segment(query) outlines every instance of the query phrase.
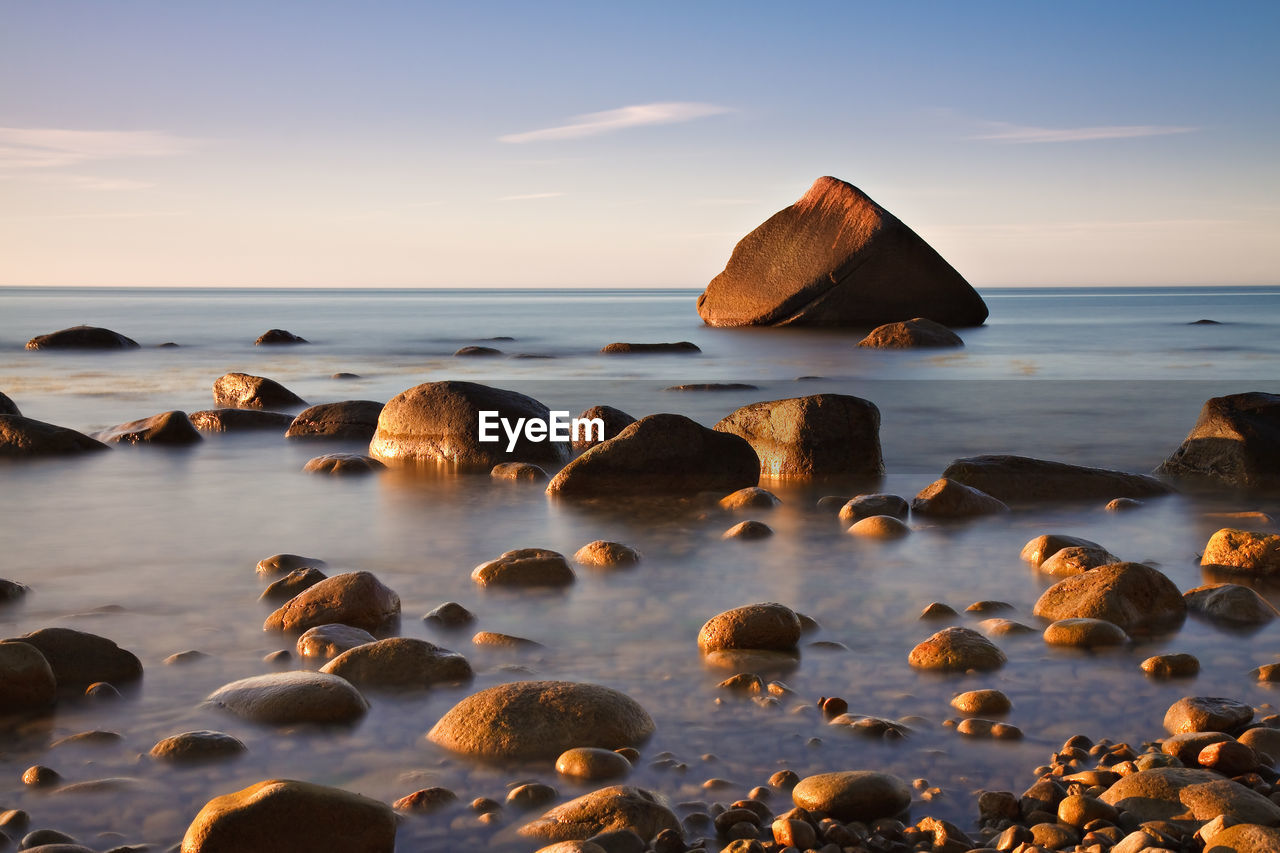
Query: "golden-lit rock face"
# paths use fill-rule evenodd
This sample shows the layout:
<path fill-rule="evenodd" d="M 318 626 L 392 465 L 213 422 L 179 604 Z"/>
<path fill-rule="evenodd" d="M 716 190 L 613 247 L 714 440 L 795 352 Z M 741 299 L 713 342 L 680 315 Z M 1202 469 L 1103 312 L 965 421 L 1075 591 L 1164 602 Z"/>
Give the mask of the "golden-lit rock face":
<path fill-rule="evenodd" d="M 830 476 L 879 477 L 884 471 L 879 435 L 880 415 L 878 408 L 871 402 L 854 396 L 837 394 L 820 394 L 803 397 L 754 403 L 738 409 L 714 425 L 716 430 L 740 436 L 748 442 L 759 458 L 761 477 L 779 479 L 812 479 Z"/>

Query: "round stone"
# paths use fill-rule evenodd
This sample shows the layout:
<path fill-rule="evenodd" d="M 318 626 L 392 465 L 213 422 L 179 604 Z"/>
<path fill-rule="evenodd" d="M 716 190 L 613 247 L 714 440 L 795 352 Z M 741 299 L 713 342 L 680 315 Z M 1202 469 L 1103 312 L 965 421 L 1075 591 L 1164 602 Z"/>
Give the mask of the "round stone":
<path fill-rule="evenodd" d="M 880 539 L 895 539 L 904 537 L 911 532 L 909 527 L 899 519 L 888 515 L 876 515 L 862 518 L 851 526 L 848 530 L 849 534 L 865 538 Z"/>
<path fill-rule="evenodd" d="M 150 755 L 155 759 L 176 763 L 191 763 L 235 757 L 244 753 L 247 749 L 241 741 L 225 733 L 205 730 L 181 733 L 161 740 L 150 750 Z"/>
<path fill-rule="evenodd" d="M 792 651 L 796 648 L 801 632 L 800 620 L 794 611 L 782 604 L 767 602 L 736 608 L 718 614 L 703 625 L 698 636 L 698 646 L 704 653 L 728 650 L 748 650 Z"/>
<path fill-rule="evenodd" d="M 206 701 L 212 705 L 223 708 L 239 717 L 266 724 L 285 725 L 302 723 L 335 724 L 352 722 L 365 714 L 369 706 L 357 689 L 344 679 L 326 673 L 295 671 L 257 676 L 239 680 L 223 686 L 210 695 Z"/>
<path fill-rule="evenodd" d="M 624 544 L 605 540 L 596 540 L 583 546 L 574 555 L 575 562 L 584 565 L 599 567 L 610 567 L 634 565 L 639 562 L 641 556 L 637 550 Z"/>
<path fill-rule="evenodd" d="M 1127 634 L 1118 626 L 1105 620 L 1089 618 L 1069 618 L 1055 621 L 1048 626 L 1044 632 L 1044 641 L 1050 645 L 1092 648 L 1124 645 L 1129 639 Z"/>
<path fill-rule="evenodd" d="M 915 668 L 942 671 L 989 671 L 1000 668 L 1007 660 L 1004 654 L 982 634 L 967 628 L 953 627 L 941 630 L 915 647 L 909 655 L 909 664 Z"/>
<path fill-rule="evenodd" d="M 616 752 L 601 748 L 579 747 L 566 750 L 557 758 L 555 767 L 558 773 L 565 776 L 592 781 L 616 778 L 624 776 L 631 770 L 631 762 Z"/>
<path fill-rule="evenodd" d="M 532 548 L 508 551 L 496 559 L 477 566 L 471 574 L 472 580 L 482 587 L 555 587 L 566 586 L 574 582 L 575 576 L 562 554 L 547 549 Z"/>
<path fill-rule="evenodd" d="M 960 693 L 954 697 L 950 703 L 953 708 L 965 714 L 986 715 L 1005 713 L 1011 710 L 1012 705 L 1008 697 L 1001 691 L 994 689 L 982 689 Z"/>
<path fill-rule="evenodd" d="M 836 820 L 870 822 L 882 818 L 892 818 L 910 806 L 911 792 L 907 783 L 893 775 L 874 771 L 843 771 L 813 775 L 800 780 L 792 790 L 792 799 L 798 807 L 812 811 L 821 811 Z"/>

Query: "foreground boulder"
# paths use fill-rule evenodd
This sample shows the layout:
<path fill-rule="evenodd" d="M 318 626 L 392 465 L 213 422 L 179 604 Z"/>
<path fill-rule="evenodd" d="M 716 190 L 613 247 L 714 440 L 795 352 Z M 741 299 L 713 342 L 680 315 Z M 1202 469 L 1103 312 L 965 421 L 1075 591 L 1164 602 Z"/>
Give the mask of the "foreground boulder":
<path fill-rule="evenodd" d="M 338 676 L 362 688 L 401 689 L 406 690 L 423 689 L 437 684 L 469 681 L 473 676 L 472 668 L 464 656 L 425 641 L 412 638 L 388 638 L 349 649 L 328 662 L 320 671 Z"/>
<path fill-rule="evenodd" d="M 185 413 L 180 411 L 171 411 L 115 426 L 100 432 L 96 436 L 100 441 L 114 443 L 181 445 L 196 443 L 202 441 L 202 437 Z"/>
<path fill-rule="evenodd" d="M 1156 470 L 1168 476 L 1201 479 L 1236 487 L 1265 488 L 1280 485 L 1280 395 L 1254 392 L 1209 399 L 1203 406 L 1198 419 L 1181 446 Z"/>
<path fill-rule="evenodd" d="M 1101 566 L 1062 580 L 1045 591 L 1034 606 L 1033 614 L 1051 620 L 1074 618 L 1095 618 L 1114 623 L 1129 633 L 1176 628 L 1185 619 L 1186 604 L 1176 585 L 1159 571 L 1142 564 L 1123 562 Z"/>
<path fill-rule="evenodd" d="M 388 464 L 411 466 L 428 466 L 443 463 L 460 467 L 489 469 L 502 461 L 525 461 L 558 465 L 568 453 L 565 444 L 551 441 L 531 441 L 522 429 L 512 451 L 507 453 L 508 438 L 500 424 L 503 419 L 514 428 L 518 421 L 531 419 L 548 421 L 550 410 L 537 400 L 519 393 L 470 382 L 442 381 L 422 384 L 396 395 L 382 408 L 369 449 L 369 455 Z M 490 422 L 495 441 L 479 441 L 481 411 L 497 413 Z"/>
<path fill-rule="evenodd" d="M 981 671 L 990 671 L 1000 668 L 1007 660 L 1006 656 L 984 636 L 976 631 L 962 627 L 951 627 L 939 631 L 913 648 L 909 655 L 908 661 L 911 666 L 920 669 L 948 672 Z"/>
<path fill-rule="evenodd" d="M 555 807 L 536 820 L 520 828 L 519 835 L 548 842 L 582 841 L 602 833 L 629 830 L 645 842 L 664 831 L 681 834 L 682 828 L 679 819 L 655 794 L 641 788 L 620 785 L 597 790 Z"/>
<path fill-rule="evenodd" d="M 291 671 L 245 678 L 220 687 L 207 698 L 206 703 L 223 709 L 241 718 L 268 725 L 321 724 L 338 724 L 354 722 L 368 712 L 368 704 L 358 690 L 344 679 L 327 673 L 303 671 Z"/>
<path fill-rule="evenodd" d="M 45 658 L 35 647 L 22 641 L 0 641 L 0 715 L 43 710 L 54 704 L 57 685 L 54 674 Z"/>
<path fill-rule="evenodd" d="M 724 271 L 713 279 L 697 302 L 698 313 L 709 326 L 771 325 L 870 325 L 905 320 L 922 315 L 951 326 L 981 325 L 989 314 L 986 305 L 970 285 L 918 235 L 855 187 L 833 177 L 822 177 L 793 205 L 780 211 L 742 239 L 735 247 Z"/>
<path fill-rule="evenodd" d="M 264 630 L 301 631 L 324 624 L 338 623 L 375 632 L 395 623 L 400 615 L 400 597 L 369 572 L 359 571 L 332 576 L 308 588 L 273 612 L 264 622 Z"/>
<path fill-rule="evenodd" d="M 797 807 L 811 811 L 820 811 L 837 820 L 870 823 L 881 818 L 892 818 L 907 809 L 911 802 L 911 789 L 904 781 L 890 774 L 873 771 L 842 771 L 818 774 L 801 779 L 792 790 L 792 798 Z"/>
<path fill-rule="evenodd" d="M 394 811 L 385 804 L 344 790 L 291 780 L 267 780 L 236 792 L 213 798 L 201 809 L 189 827 L 182 842 L 181 853 L 315 853 L 320 850 L 338 853 L 390 853 L 394 850 L 397 820 Z"/>
<path fill-rule="evenodd" d="M 758 456 L 762 476 L 778 478 L 809 478 L 829 476 L 877 477 L 885 473 L 879 437 L 880 412 L 872 402 L 857 397 L 839 394 L 819 394 L 803 397 L 755 403 L 738 409 L 717 423 L 714 429 L 746 438 Z"/>
<path fill-rule="evenodd" d="M 26 342 L 26 350 L 53 349 L 80 349 L 103 350 L 134 349 L 140 345 L 132 339 L 106 328 L 81 325 L 37 336 Z"/>
<path fill-rule="evenodd" d="M 93 438 L 70 429 L 15 415 L 0 415 L 0 458 L 18 458 L 51 455 L 70 455 L 90 451 L 107 449 L 107 445 Z"/>
<path fill-rule="evenodd" d="M 574 451 L 582 451 L 617 436 L 621 431 L 636 421 L 634 417 L 614 407 L 599 404 L 585 410 L 577 417 L 582 421 L 601 420 L 604 428 L 602 438 L 595 430 L 582 430 L 576 438 L 571 438 L 571 446 Z"/>
<path fill-rule="evenodd" d="M 48 662 L 60 688 L 82 688 L 95 682 L 108 682 L 116 686 L 140 679 L 144 672 L 139 660 L 133 653 L 121 648 L 113 641 L 104 637 L 68 628 L 52 627 L 38 630 L 16 639 L 37 649 Z"/>
<path fill-rule="evenodd" d="M 1223 528 L 1214 533 L 1206 545 L 1201 561 L 1202 566 L 1210 566 L 1224 571 L 1269 576 L 1280 574 L 1280 535 L 1229 528 Z"/>
<path fill-rule="evenodd" d="M 1002 501 L 1109 500 L 1116 497 L 1138 498 L 1165 494 L 1170 491 L 1168 486 L 1151 476 L 1010 455 L 984 455 L 955 460 L 943 471 L 943 476 L 978 489 Z"/>
<path fill-rule="evenodd" d="M 649 714 L 631 698 L 617 691 L 595 684 L 555 681 L 527 681 L 496 685 L 465 698 L 448 711 L 430 731 L 427 738 L 441 747 L 478 758 L 507 760 L 554 759 L 568 748 L 585 746 L 613 749 L 640 744 L 655 730 Z"/>
<path fill-rule="evenodd" d="M 232 432 L 256 430 L 273 430 L 283 432 L 293 423 L 293 416 L 283 413 L 250 409 L 222 408 L 210 410 L 202 410 L 189 413 L 188 417 L 197 430 L 204 432 Z"/>
<path fill-rule="evenodd" d="M 881 325 L 874 329 L 858 343 L 859 347 L 890 349 L 964 347 L 963 340 L 944 325 L 922 317 L 918 317 L 910 320 Z"/>
<path fill-rule="evenodd" d="M 290 424 L 285 434 L 287 438 L 317 438 L 368 441 L 374 436 L 383 404 L 375 401 L 361 400 L 351 400 L 313 406 L 300 413 Z"/>
<path fill-rule="evenodd" d="M 707 428 L 684 416 L 675 414 L 654 414 L 633 423 L 614 438 L 591 448 L 565 466 L 548 484 L 547 493 L 567 496 L 584 496 L 695 493 L 705 491 L 727 492 L 757 484 L 760 476 L 760 461 L 750 444 L 741 437 Z"/>
<path fill-rule="evenodd" d="M 241 373 L 228 373 L 216 380 L 213 386 L 214 406 L 219 407 L 253 409 L 271 409 L 301 407 L 306 405 L 305 401 L 276 381 L 267 378 Z"/>
<path fill-rule="evenodd" d="M 921 490 L 912 500 L 911 509 L 914 514 L 942 518 L 964 518 L 1009 513 L 1009 506 L 985 492 L 952 479 L 943 477 Z"/>
<path fill-rule="evenodd" d="M 801 624 L 798 615 L 785 605 L 769 602 L 735 608 L 714 616 L 703 625 L 698 636 L 698 646 L 704 653 L 738 649 L 792 651 L 796 648 L 801 634 Z"/>
<path fill-rule="evenodd" d="M 1137 822 L 1175 820 L 1203 822 L 1221 815 L 1243 822 L 1271 825 L 1280 823 L 1280 807 L 1255 791 L 1209 770 L 1169 767 L 1144 770 L 1124 776 L 1098 798 L 1105 803 L 1126 812 Z"/>

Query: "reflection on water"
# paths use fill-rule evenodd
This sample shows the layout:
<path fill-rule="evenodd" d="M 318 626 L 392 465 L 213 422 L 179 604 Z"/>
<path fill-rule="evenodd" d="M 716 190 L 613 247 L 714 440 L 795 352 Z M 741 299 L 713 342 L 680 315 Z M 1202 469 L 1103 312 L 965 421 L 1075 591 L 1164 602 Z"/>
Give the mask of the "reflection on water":
<path fill-rule="evenodd" d="M 517 813 L 487 828 L 465 806 L 476 796 L 503 801 L 508 783 L 538 778 L 571 797 L 589 788 L 557 777 L 549 764 L 490 767 L 446 754 L 422 737 L 446 709 L 471 690 L 522 677 L 591 680 L 623 690 L 647 707 L 658 727 L 629 780 L 678 802 L 738 799 L 785 764 L 803 775 L 832 769 L 879 768 L 941 787 L 946 795 L 914 809 L 972 827 L 977 788 L 1022 790 L 1052 749 L 1076 732 L 1140 743 L 1158 735 L 1166 706 L 1186 693 L 1231 696 L 1261 705 L 1273 697 L 1248 671 L 1275 659 L 1274 626 L 1236 633 L 1193 618 L 1172 635 L 1092 653 L 1045 646 L 1037 634 L 997 638 L 1010 663 L 994 674 L 944 677 L 912 671 L 905 662 L 911 647 L 942 625 L 917 618 L 926 603 L 1001 599 L 1015 607 L 1008 617 L 1038 626 L 1030 608 L 1048 583 L 1018 559 L 1023 543 L 1045 531 L 1086 536 L 1123 558 L 1155 563 L 1184 590 L 1203 582 L 1196 555 L 1223 521 L 1211 512 L 1280 509 L 1273 500 L 1193 493 L 1152 500 L 1137 511 L 1110 515 L 1094 504 L 1022 508 L 1007 517 L 957 525 L 918 523 L 911 537 L 889 543 L 855 539 L 814 503 L 824 494 L 853 493 L 852 484 L 771 484 L 783 505 L 736 516 L 702 502 L 550 501 L 535 484 L 492 481 L 484 475 L 323 478 L 300 473 L 308 457 L 353 446 L 249 434 L 217 434 L 185 450 L 127 447 L 85 458 L 0 466 L 0 575 L 32 586 L 26 601 L 0 609 L 3 637 L 60 624 L 109 636 L 141 657 L 147 674 L 115 704 L 68 698 L 51 718 L 8 728 L 0 739 L 0 805 L 30 811 L 34 827 L 55 827 L 103 848 L 126 841 L 173 844 L 206 799 L 269 777 L 301 778 L 351 789 L 388 801 L 433 784 L 458 792 L 457 807 L 403 825 L 402 849 L 427 849 L 446 838 L 526 851 L 538 845 L 510 838 Z M 680 410 L 708 424 L 746 402 L 826 391 L 854 393 L 880 405 L 887 475 L 879 488 L 910 497 L 955 457 L 986 452 L 1020 453 L 1147 471 L 1177 446 L 1207 396 L 1244 390 L 1275 390 L 1273 354 L 1249 371 L 1158 382 L 1160 354 L 1141 346 L 1134 372 L 1076 381 L 957 379 L 926 359 L 863 358 L 844 333 L 765 335 L 665 327 L 667 302 L 637 300 L 634 321 L 605 317 L 592 337 L 515 321 L 481 322 L 475 301 L 452 297 L 436 307 L 471 323 L 447 341 L 395 320 L 384 346 L 229 355 L 219 337 L 234 324 L 216 311 L 206 329 L 179 312 L 118 326 L 128 334 L 195 341 L 195 347 L 100 357 L 3 353 L 0 385 L 29 415 L 86 429 L 173 408 L 206 408 L 211 381 L 227 369 L 251 369 L 283 380 L 312 401 L 386 397 L 422 380 L 449 376 L 494 380 L 570 411 L 605 402 L 633 413 Z M 256 561 L 279 551 L 321 557 L 335 570 L 371 570 L 403 599 L 402 632 L 463 652 L 478 670 L 474 684 L 405 696 L 370 694 L 372 710 L 357 726 L 333 730 L 269 730 L 200 706 L 203 697 L 227 681 L 272 670 L 262 656 L 291 645 L 291 638 L 263 633 Z M 727 672 L 705 666 L 695 643 L 700 624 L 721 610 L 757 601 L 781 601 L 818 620 L 794 668 L 778 677 L 795 692 L 774 709 L 717 690 Z M 599 537 L 626 542 L 644 554 L 638 567 L 611 571 L 578 567 L 575 585 L 555 594 L 478 589 L 468 578 L 472 567 L 512 548 L 547 547 L 568 554 Z M 998 687 L 1014 701 L 1007 719 L 1027 735 L 1017 742 L 968 741 L 944 726 L 955 692 Z M 162 737 L 202 727 L 227 731 L 250 747 L 238 761 L 192 769 L 161 767 L 144 755 Z M 580 353 L 551 361 L 464 365 L 414 350 L 418 339 L 442 354 L 469 332 L 515 335 L 517 346 Z M 820 696 L 843 696 L 853 713 L 908 720 L 908 738 L 888 743 L 824 724 L 813 705 Z M 1055 357 L 992 322 L 967 353 L 989 364 L 1031 360 L 1055 376 Z M 597 339 L 698 340 L 705 356 L 612 361 L 593 354 Z M 25 789 L 19 777 L 34 762 L 54 767 L 69 782 L 111 778 L 132 780 L 101 793 L 59 794 Z M 1192 652 L 1203 662 L 1191 682 L 1150 682 L 1137 665 L 1161 652 Z M 431 629 L 419 617 L 447 599 L 464 603 L 480 620 L 461 633 Z M 672 383 L 726 379 L 754 382 L 760 391 L 663 394 Z M 472 630 L 500 631 L 542 643 L 534 651 L 472 647 Z M 722 531 L 746 516 L 765 520 L 777 535 L 754 542 L 720 540 Z M 264 322 L 236 326 L 240 339 L 277 325 L 322 342 L 326 332 L 252 312 Z M 60 737 L 92 728 L 120 732 L 120 744 L 48 746 Z M 2 338 L 9 344 L 69 322 L 15 325 L 6 313 Z M 210 656 L 182 666 L 161 661 L 189 648 Z M 401 306 L 357 316 L 356 325 L 374 326 Z M 735 785 L 711 796 L 700 785 L 715 776 Z M 348 384 L 327 377 L 347 368 L 367 377 Z M 947 624 L 975 625 L 983 616 L 964 613 Z M 1109 342 L 1096 336 L 1064 360 Z M 652 766 L 663 751 L 675 755 L 676 766 Z M 329 310 L 319 296 L 308 316 Z"/>

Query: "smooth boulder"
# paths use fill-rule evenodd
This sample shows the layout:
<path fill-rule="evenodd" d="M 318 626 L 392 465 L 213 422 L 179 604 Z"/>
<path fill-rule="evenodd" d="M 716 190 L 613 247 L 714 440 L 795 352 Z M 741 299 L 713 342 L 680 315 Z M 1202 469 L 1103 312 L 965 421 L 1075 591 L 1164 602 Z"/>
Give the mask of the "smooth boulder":
<path fill-rule="evenodd" d="M 857 821 L 869 823 L 881 818 L 892 818 L 907 809 L 911 802 L 911 789 L 904 781 L 890 774 L 874 771 L 855 770 L 815 774 L 801 779 L 791 791 L 792 799 L 797 807 L 811 811 L 819 811 L 839 821 Z"/>
<path fill-rule="evenodd" d="M 1121 562 L 1119 559 L 1104 549 L 1087 546 L 1070 546 L 1060 549 L 1038 566 L 1039 570 L 1048 575 L 1064 577 L 1078 575 L 1100 566 Z"/>
<path fill-rule="evenodd" d="M 303 472 L 323 474 L 334 476 L 359 476 L 377 473 L 386 467 L 383 463 L 366 455 L 345 453 L 333 453 L 315 457 L 307 461 L 303 467 Z"/>
<path fill-rule="evenodd" d="M 1194 821 L 1198 823 L 1223 815 L 1245 822 L 1271 825 L 1280 823 L 1280 807 L 1255 791 L 1208 770 L 1174 767 L 1158 767 L 1126 775 L 1109 787 L 1098 799 L 1127 813 L 1139 822 L 1152 821 Z"/>
<path fill-rule="evenodd" d="M 320 625 L 310 628 L 300 635 L 295 645 L 298 655 L 305 659 L 316 659 L 328 661 L 349 650 L 364 644 L 376 642 L 376 638 L 367 631 L 347 625 L 334 623 Z"/>
<path fill-rule="evenodd" d="M 549 842 L 580 841 L 608 832 L 630 830 L 646 842 L 665 830 L 681 835 L 682 829 L 679 819 L 656 795 L 644 789 L 631 786 L 613 786 L 592 792 L 557 806 L 517 831 L 520 836 Z"/>
<path fill-rule="evenodd" d="M 1234 487 L 1269 488 L 1280 484 L 1280 395 L 1258 392 L 1252 392 L 1209 399 L 1204 403 L 1197 421 L 1182 444 L 1157 470 L 1161 475 L 1205 480 Z"/>
<path fill-rule="evenodd" d="M 1201 560 L 1202 565 L 1229 572 L 1244 573 L 1265 576 L 1274 576 L 1280 574 L 1280 535 L 1232 528 L 1223 528 L 1214 533 L 1206 545 Z"/>
<path fill-rule="evenodd" d="M 1129 638 L 1123 629 L 1112 623 L 1104 620 L 1091 618 L 1069 618 L 1054 621 L 1044 630 L 1043 639 L 1049 645 L 1093 648 L 1125 645 Z"/>
<path fill-rule="evenodd" d="M 615 437 L 589 449 L 565 466 L 548 484 L 547 493 L 567 497 L 618 496 L 648 494 L 689 494 L 707 491 L 723 493 L 758 484 L 761 468 L 760 461 L 751 445 L 741 437 L 707 428 L 688 418 L 675 414 L 654 414 L 633 423 Z"/>
<path fill-rule="evenodd" d="M 1280 615 L 1274 606 L 1248 587 L 1226 583 L 1211 583 L 1187 591 L 1183 595 L 1189 611 L 1211 620 L 1239 626 L 1260 625 L 1268 622 Z"/>
<path fill-rule="evenodd" d="M 336 853 L 390 853 L 394 850 L 397 821 L 394 811 L 387 804 L 343 790 L 294 780 L 268 780 L 211 800 L 202 808 L 188 828 L 181 844 L 181 853 L 316 853 L 321 850 Z"/>
<path fill-rule="evenodd" d="M 80 325 L 33 337 L 27 342 L 25 348 L 29 350 L 51 349 L 114 350 L 139 348 L 139 344 L 134 340 L 109 329 L 84 325 Z"/>
<path fill-rule="evenodd" d="M 437 722 L 427 736 L 433 743 L 455 752 L 490 760 L 521 760 L 552 759 L 571 747 L 591 746 L 612 749 L 641 744 L 654 730 L 654 722 L 642 706 L 621 692 L 596 684 L 556 681 L 528 681 L 499 684 L 462 699 Z"/>
<path fill-rule="evenodd" d="M 705 622 L 698 634 L 698 646 L 703 653 L 731 650 L 766 650 L 788 652 L 795 650 L 801 634 L 801 623 L 797 614 L 790 608 L 778 603 L 766 602 L 739 607 L 720 613 Z"/>
<path fill-rule="evenodd" d="M 343 652 L 323 666 L 320 671 L 341 677 L 361 688 L 404 689 L 423 689 L 437 684 L 469 681 L 473 676 L 472 668 L 464 656 L 425 641 L 413 638 L 389 638 L 357 646 Z"/>
<path fill-rule="evenodd" d="M 204 730 L 186 732 L 165 738 L 155 744 L 149 753 L 152 758 L 171 763 L 194 763 L 232 758 L 241 755 L 247 751 L 247 747 L 239 739 L 221 732 Z"/>
<path fill-rule="evenodd" d="M 221 708 L 241 718 L 268 725 L 319 724 L 344 724 L 360 719 L 369 709 L 368 703 L 353 685 L 340 677 L 326 673 L 303 671 L 291 671 L 256 676 L 238 680 L 220 687 L 206 698 L 206 704 Z"/>
<path fill-rule="evenodd" d="M 10 640 L 0 642 L 0 715 L 44 710 L 54 704 L 57 685 L 54 673 L 47 661 L 37 648 L 24 642 Z"/>
<path fill-rule="evenodd" d="M 476 566 L 471 575 L 471 579 L 482 587 L 560 587 L 574 583 L 575 575 L 562 554 L 548 549 L 529 548 L 508 551 L 496 559 Z"/>
<path fill-rule="evenodd" d="M 395 623 L 400 616 L 400 597 L 369 572 L 359 571 L 332 576 L 308 588 L 273 612 L 264 622 L 264 630 L 301 631 L 324 624 L 339 623 L 373 632 L 383 629 Z"/>
<path fill-rule="evenodd" d="M 1159 571 L 1143 564 L 1123 562 L 1101 566 L 1058 582 L 1044 592 L 1034 606 L 1033 614 L 1051 620 L 1074 618 L 1095 618 L 1114 623 L 1130 634 L 1176 628 L 1185 619 L 1186 605 L 1176 585 Z"/>
<path fill-rule="evenodd" d="M 108 638 L 68 628 L 52 627 L 38 630 L 17 639 L 36 648 L 48 662 L 60 688 L 82 688 L 99 681 L 119 685 L 138 680 L 143 676 L 143 667 L 137 657 Z"/>
<path fill-rule="evenodd" d="M 1106 551 L 1103 547 L 1097 543 L 1080 537 L 1058 534 L 1042 534 L 1029 541 L 1023 548 L 1021 552 L 1021 559 L 1034 566 L 1038 567 L 1063 548 L 1074 547 L 1081 547 Z"/>
<path fill-rule="evenodd" d="M 106 444 L 77 431 L 21 416 L 0 414 L 0 458 L 18 458 L 57 455 L 68 455 L 108 449 Z"/>
<path fill-rule="evenodd" d="M 989 315 L 986 305 L 965 279 L 917 234 L 851 184 L 827 175 L 818 179 L 797 202 L 779 212 L 743 238 L 734 249 L 724 271 L 714 278 L 697 301 L 697 311 L 705 323 L 714 326 L 776 325 L 870 325 L 905 320 L 923 314 L 940 323 L 956 326 L 981 325 Z"/>
<path fill-rule="evenodd" d="M 943 477 L 921 490 L 912 500 L 911 509 L 914 514 L 942 518 L 967 518 L 1008 513 L 1010 508 L 1001 501 L 982 491 L 949 478 Z"/>
<path fill-rule="evenodd" d="M 1230 698 L 1203 696 L 1186 696 L 1173 703 L 1166 711 L 1163 722 L 1165 730 L 1172 735 L 1177 735 L 1195 732 L 1221 732 L 1231 734 L 1239 731 L 1254 718 L 1254 710 L 1250 705 Z"/>
<path fill-rule="evenodd" d="M 947 672 L 990 671 L 1000 668 L 1008 661 L 1003 652 L 981 634 L 974 630 L 962 627 L 950 627 L 937 632 L 914 647 L 907 658 L 913 668 Z"/>
<path fill-rule="evenodd" d="M 297 335 L 286 330 L 273 328 L 259 336 L 255 341 L 255 345 L 278 345 L 301 344 L 309 343 L 307 340 Z"/>
<path fill-rule="evenodd" d="M 203 440 L 200 434 L 185 413 L 181 411 L 171 411 L 111 427 L 96 434 L 96 438 L 101 441 L 111 443 L 181 445 L 197 443 Z"/>
<path fill-rule="evenodd" d="M 300 407 L 307 405 L 305 401 L 279 383 L 268 378 L 241 373 L 228 373 L 216 380 L 213 386 L 213 400 L 216 407 L 251 409 L 271 409 Z"/>
<path fill-rule="evenodd" d="M 411 467 L 444 464 L 465 468 L 489 469 L 502 461 L 525 461 L 558 465 L 567 455 L 567 445 L 559 442 L 530 440 L 523 429 L 511 452 L 507 452 L 508 438 L 501 424 L 503 419 L 513 427 L 520 420 L 550 420 L 550 410 L 537 400 L 519 393 L 470 382 L 441 381 L 421 384 L 394 396 L 382 408 L 368 453 L 384 463 Z M 495 413 L 489 422 L 494 441 L 480 441 L 480 415 L 482 411 Z"/>
<path fill-rule="evenodd" d="M 923 317 L 917 317 L 910 320 L 891 323 L 878 326 L 858 343 L 858 347 L 888 349 L 935 348 L 964 347 L 964 342 L 960 337 L 944 325 Z"/>
<path fill-rule="evenodd" d="M 312 406 L 299 413 L 290 424 L 285 433 L 286 438 L 320 438 L 340 440 L 354 440 L 368 442 L 376 431 L 378 419 L 383 407 L 381 402 L 363 400 L 350 400 Z"/>
<path fill-rule="evenodd" d="M 614 567 L 634 565 L 640 561 L 641 555 L 636 549 L 621 543 L 605 540 L 594 540 L 581 547 L 574 553 L 574 561 L 582 565 L 597 567 Z"/>
<path fill-rule="evenodd" d="M 802 397 L 754 403 L 738 409 L 715 424 L 716 430 L 740 436 L 748 442 L 759 458 L 760 474 L 765 477 L 805 479 L 836 476 L 877 477 L 885 473 L 879 436 L 880 411 L 871 401 L 844 394 L 818 394 Z"/>
<path fill-rule="evenodd" d="M 943 476 L 980 490 L 1004 502 L 1024 502 L 1082 500 L 1109 500 L 1116 497 L 1140 498 L 1165 494 L 1171 491 L 1168 486 L 1151 476 L 1011 455 L 983 455 L 954 460 L 943 472 Z"/>

